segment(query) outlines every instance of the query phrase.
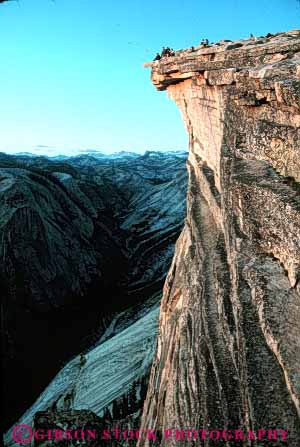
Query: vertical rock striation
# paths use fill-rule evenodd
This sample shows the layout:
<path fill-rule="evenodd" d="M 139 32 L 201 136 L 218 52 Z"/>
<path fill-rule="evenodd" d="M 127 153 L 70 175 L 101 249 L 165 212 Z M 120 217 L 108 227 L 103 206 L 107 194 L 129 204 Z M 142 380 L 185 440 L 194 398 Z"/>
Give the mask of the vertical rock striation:
<path fill-rule="evenodd" d="M 167 89 L 170 97 L 175 100 L 181 111 L 190 139 L 188 167 L 189 185 L 186 224 L 176 246 L 175 256 L 164 287 L 164 294 L 161 306 L 158 347 L 152 370 L 142 421 L 143 428 L 162 430 L 171 428 L 242 429 L 246 431 L 262 428 L 289 430 L 288 447 L 298 447 L 300 436 L 300 153 L 300 32 L 296 30 L 263 38 L 228 42 L 176 52 L 175 56 L 152 63 L 152 81 L 159 90 Z M 175 441 L 163 439 L 160 446 L 176 445 Z M 244 440 L 241 445 L 258 445 L 255 440 Z M 215 445 L 215 441 L 205 439 L 203 446 Z M 191 445 L 191 441 L 181 441 L 180 446 Z M 140 441 L 139 446 L 146 446 L 150 442 Z M 226 441 L 221 445 L 232 445 Z"/>

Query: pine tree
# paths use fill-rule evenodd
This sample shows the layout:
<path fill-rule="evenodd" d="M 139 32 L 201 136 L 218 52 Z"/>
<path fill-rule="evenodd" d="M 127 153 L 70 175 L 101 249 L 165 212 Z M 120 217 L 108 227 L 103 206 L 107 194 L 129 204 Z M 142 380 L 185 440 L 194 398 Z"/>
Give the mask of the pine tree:
<path fill-rule="evenodd" d="M 128 409 L 130 414 L 134 413 L 138 409 L 137 400 L 137 383 L 138 382 L 134 381 L 129 392 L 128 397 Z"/>
<path fill-rule="evenodd" d="M 143 376 L 141 382 L 141 400 L 144 401 L 146 397 L 147 393 L 148 385 L 148 378 L 147 376 Z"/>
<path fill-rule="evenodd" d="M 106 421 L 104 422 L 109 422 L 109 423 L 113 421 L 111 413 L 108 407 L 105 407 L 104 411 L 103 418 Z"/>
<path fill-rule="evenodd" d="M 121 408 L 122 414 L 122 418 L 125 418 L 128 414 L 129 413 L 128 408 L 128 399 L 126 395 L 123 395 L 122 399 Z"/>
<path fill-rule="evenodd" d="M 121 416 L 120 412 L 120 408 L 117 400 L 114 400 L 113 402 L 112 411 L 112 415 L 113 421 L 119 420 Z"/>

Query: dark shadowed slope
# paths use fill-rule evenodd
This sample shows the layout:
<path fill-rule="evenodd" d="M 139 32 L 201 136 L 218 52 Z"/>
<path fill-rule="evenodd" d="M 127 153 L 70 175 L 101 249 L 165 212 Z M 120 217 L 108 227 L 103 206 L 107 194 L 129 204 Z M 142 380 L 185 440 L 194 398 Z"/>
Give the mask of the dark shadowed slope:
<path fill-rule="evenodd" d="M 87 156 L 55 161 L 40 157 L 12 157 L 2 154 L 0 158 L 0 221 L 1 235 L 0 256 L 1 287 L 4 292 L 3 306 L 4 334 L 4 370 L 6 423 L 12 423 L 33 401 L 66 360 L 98 340 L 118 313 L 134 304 L 141 303 L 160 290 L 172 256 L 174 243 L 182 224 L 185 211 L 185 191 L 186 185 L 185 154 L 175 154 L 94 158 Z M 119 331 L 117 324 L 109 336 Z"/>

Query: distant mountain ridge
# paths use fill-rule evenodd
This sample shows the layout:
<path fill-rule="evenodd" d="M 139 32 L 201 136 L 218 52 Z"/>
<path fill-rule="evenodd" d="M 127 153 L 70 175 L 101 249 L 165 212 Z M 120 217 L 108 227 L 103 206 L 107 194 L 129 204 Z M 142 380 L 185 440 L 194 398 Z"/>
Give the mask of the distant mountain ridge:
<path fill-rule="evenodd" d="M 17 152 L 13 153 L 7 153 L 7 154 L 12 156 L 39 157 L 43 157 L 48 158 L 54 160 L 64 160 L 71 159 L 76 157 L 85 156 L 92 156 L 96 158 L 107 158 L 112 159 L 117 158 L 132 157 L 136 157 L 143 156 L 149 153 L 154 154 L 162 155 L 167 154 L 171 155 L 173 154 L 178 156 L 182 155 L 183 157 L 187 156 L 187 150 L 147 150 L 146 149 L 144 153 L 140 152 L 128 151 L 123 150 L 110 153 L 106 153 L 99 150 L 91 149 L 74 151 L 74 153 L 67 154 L 62 152 L 54 155 L 46 154 L 45 149 L 43 154 L 39 147 L 38 153 L 34 152 L 26 151 Z M 0 152 L 0 154 L 6 154 L 5 152 Z"/>

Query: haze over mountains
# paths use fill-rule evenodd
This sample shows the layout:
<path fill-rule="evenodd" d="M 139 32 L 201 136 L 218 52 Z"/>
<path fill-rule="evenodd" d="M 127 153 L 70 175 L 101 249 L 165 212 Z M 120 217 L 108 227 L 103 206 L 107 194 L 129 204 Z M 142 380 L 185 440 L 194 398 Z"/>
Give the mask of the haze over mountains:
<path fill-rule="evenodd" d="M 9 155 L 16 156 L 44 157 L 52 159 L 65 159 L 72 158 L 84 155 L 93 156 L 96 158 L 109 158 L 107 159 L 118 158 L 124 156 L 138 157 L 143 155 L 148 152 L 153 153 L 166 153 L 175 154 L 184 153 L 188 151 L 175 149 L 173 150 L 163 148 L 157 149 L 150 148 L 146 150 L 131 151 L 126 149 L 115 151 L 110 151 L 94 148 L 70 148 L 41 145 L 37 145 L 26 148 L 21 151 L 13 147 L 0 150 L 0 153 L 4 153 Z"/>

